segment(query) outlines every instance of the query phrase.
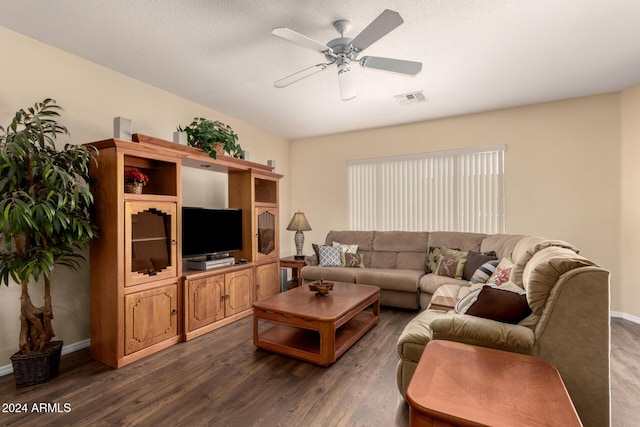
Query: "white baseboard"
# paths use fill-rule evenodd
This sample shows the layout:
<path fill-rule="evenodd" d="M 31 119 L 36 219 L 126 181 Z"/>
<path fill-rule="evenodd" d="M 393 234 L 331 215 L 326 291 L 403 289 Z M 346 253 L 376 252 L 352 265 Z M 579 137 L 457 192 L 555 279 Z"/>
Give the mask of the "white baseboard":
<path fill-rule="evenodd" d="M 640 317 L 635 316 L 621 312 L 611 311 L 610 313 L 611 317 L 616 318 L 622 318 L 623 320 L 627 320 L 637 324 L 640 324 Z"/>
<path fill-rule="evenodd" d="M 90 338 L 85 340 L 81 341 L 64 346 L 61 351 L 62 355 L 68 354 L 90 346 Z M 0 366 L 0 376 L 8 375 L 13 372 L 12 364 L 7 364 L 9 365 Z"/>

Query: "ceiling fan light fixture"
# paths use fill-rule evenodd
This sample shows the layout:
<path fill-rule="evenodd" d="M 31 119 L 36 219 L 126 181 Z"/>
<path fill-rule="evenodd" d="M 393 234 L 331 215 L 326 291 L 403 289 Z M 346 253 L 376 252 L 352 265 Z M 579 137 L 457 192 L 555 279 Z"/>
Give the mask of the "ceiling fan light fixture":
<path fill-rule="evenodd" d="M 339 32 L 341 37 L 331 40 L 325 44 L 313 40 L 288 28 L 277 28 L 272 31 L 273 35 L 298 45 L 318 51 L 324 55 L 328 63 L 316 65 L 297 72 L 275 82 L 274 87 L 281 88 L 325 69 L 330 65 L 335 64 L 338 68 L 338 76 L 341 96 L 342 100 L 348 100 L 356 97 L 355 82 L 348 64 L 358 62 L 364 68 L 391 72 L 410 76 L 414 76 L 421 71 L 423 65 L 419 62 L 409 61 L 390 58 L 368 56 L 358 59 L 358 54 L 404 22 L 397 12 L 386 9 L 354 38 L 344 37 L 351 27 L 350 20 L 338 20 L 333 23 L 334 28 Z"/>

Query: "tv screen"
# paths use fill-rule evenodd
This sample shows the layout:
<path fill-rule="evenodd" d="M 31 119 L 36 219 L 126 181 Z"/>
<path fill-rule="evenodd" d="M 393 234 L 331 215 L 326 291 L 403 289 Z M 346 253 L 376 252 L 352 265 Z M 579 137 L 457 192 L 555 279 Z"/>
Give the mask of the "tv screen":
<path fill-rule="evenodd" d="M 182 257 L 190 257 L 227 253 L 242 250 L 242 211 L 238 209 L 211 209 L 195 207 L 182 207 Z"/>

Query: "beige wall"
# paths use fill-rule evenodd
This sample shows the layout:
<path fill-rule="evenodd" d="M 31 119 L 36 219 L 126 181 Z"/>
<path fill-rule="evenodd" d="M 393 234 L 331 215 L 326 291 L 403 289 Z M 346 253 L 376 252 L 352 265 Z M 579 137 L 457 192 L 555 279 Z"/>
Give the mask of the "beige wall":
<path fill-rule="evenodd" d="M 621 198 L 621 228 L 619 253 L 622 267 L 619 310 L 625 314 L 640 318 L 640 279 L 634 267 L 640 259 L 640 121 L 640 85 L 628 89 L 622 92 L 622 125 L 621 174 L 620 178 Z"/>
<path fill-rule="evenodd" d="M 65 110 L 61 120 L 70 130 L 72 143 L 83 143 L 113 137 L 113 117 L 122 116 L 132 120 L 134 132 L 170 140 L 177 124 L 187 124 L 196 116 L 218 119 L 231 125 L 238 134 L 241 145 L 250 152 L 252 161 L 264 163 L 269 159 L 277 160 L 277 172 L 285 175 L 280 188 L 282 229 L 290 216 L 289 169 L 290 142 L 283 138 L 107 69 L 0 27 L 0 45 L 3 57 L 0 73 L 0 123 L 6 127 L 17 109 L 27 107 L 47 97 L 55 98 Z M 87 262 L 80 272 L 61 271 L 55 275 L 53 284 L 54 328 L 58 338 L 70 344 L 89 338 L 89 275 Z M 19 323 L 19 286 L 0 287 L 0 367 L 10 363 L 9 356 L 17 350 Z M 226 202 L 226 179 L 214 173 L 204 174 L 185 173 L 185 200 L 219 207 Z M 285 245 L 285 250 L 294 251 Z"/>
<path fill-rule="evenodd" d="M 303 209 L 307 214 L 313 230 L 306 233 L 305 251 L 309 254 L 311 242 L 323 242 L 328 229 L 347 229 L 348 221 L 346 160 L 354 159 L 506 144 L 506 233 L 530 234 L 566 240 L 578 246 L 584 254 L 612 272 L 612 310 L 622 310 L 621 272 L 618 252 L 620 228 L 620 93 L 614 93 L 419 123 L 294 141 L 292 147 L 292 198 L 295 209 Z M 628 307 L 628 311 L 640 312 L 637 307 Z"/>

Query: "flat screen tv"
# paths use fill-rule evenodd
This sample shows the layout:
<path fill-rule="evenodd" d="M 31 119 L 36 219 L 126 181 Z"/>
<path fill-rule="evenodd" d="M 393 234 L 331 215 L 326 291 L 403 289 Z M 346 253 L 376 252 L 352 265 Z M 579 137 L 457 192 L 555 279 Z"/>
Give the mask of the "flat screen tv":
<path fill-rule="evenodd" d="M 211 256 L 242 250 L 242 211 L 238 209 L 212 209 L 197 207 L 182 207 L 182 257 Z"/>

